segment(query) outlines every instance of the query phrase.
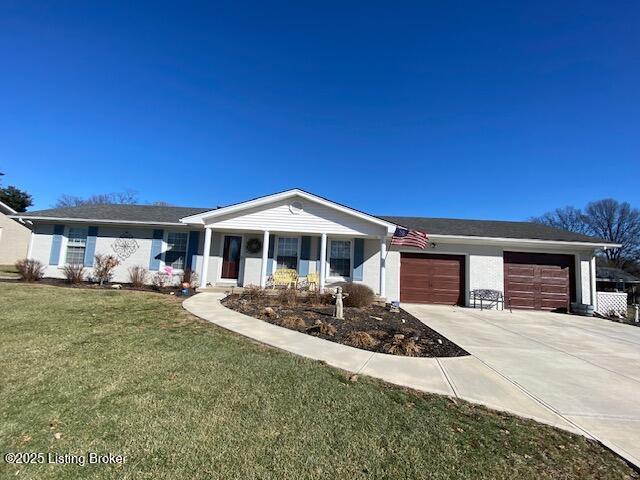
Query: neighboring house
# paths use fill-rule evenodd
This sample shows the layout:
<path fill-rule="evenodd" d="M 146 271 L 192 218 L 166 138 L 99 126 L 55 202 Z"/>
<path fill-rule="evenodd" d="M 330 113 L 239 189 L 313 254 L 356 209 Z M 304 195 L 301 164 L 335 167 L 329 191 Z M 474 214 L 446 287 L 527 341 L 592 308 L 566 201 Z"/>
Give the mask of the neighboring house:
<path fill-rule="evenodd" d="M 62 267 L 67 263 L 83 262 L 90 269 L 95 253 L 117 254 L 123 262 L 116 270 L 114 280 L 121 283 L 128 280 L 128 268 L 138 264 L 154 272 L 170 265 L 177 269 L 190 268 L 198 272 L 203 285 L 265 285 L 272 272 L 279 268 L 296 268 L 301 277 L 311 272 L 319 272 L 321 287 L 343 281 L 364 283 L 382 297 L 392 301 L 469 305 L 470 290 L 482 288 L 504 291 L 508 302 L 514 307 L 541 309 L 567 308 L 570 301 L 593 303 L 595 288 L 595 254 L 598 249 L 618 247 L 604 240 L 528 222 L 512 222 L 373 216 L 298 189 L 294 189 L 215 209 L 154 206 L 114 205 L 86 206 L 35 211 L 19 216 L 35 223 L 30 257 L 47 264 L 46 276 L 62 278 Z M 427 232 L 432 243 L 426 250 L 389 246 L 397 225 Z"/>
<path fill-rule="evenodd" d="M 26 258 L 31 231 L 25 224 L 18 220 L 8 217 L 18 214 L 15 210 L 2 202 L 0 202 L 0 265 L 13 265 L 17 260 Z"/>
<path fill-rule="evenodd" d="M 598 292 L 625 292 L 629 294 L 628 298 L 630 303 L 637 303 L 638 299 L 638 292 L 640 285 L 640 279 L 625 271 L 619 268 L 611 267 L 598 266 L 597 271 L 596 284 Z"/>

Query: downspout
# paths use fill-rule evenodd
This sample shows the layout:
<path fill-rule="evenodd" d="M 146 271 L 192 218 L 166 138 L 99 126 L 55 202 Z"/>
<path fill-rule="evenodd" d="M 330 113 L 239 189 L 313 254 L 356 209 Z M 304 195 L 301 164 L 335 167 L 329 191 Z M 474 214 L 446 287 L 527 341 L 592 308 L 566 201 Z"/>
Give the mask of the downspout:
<path fill-rule="evenodd" d="M 28 243 L 27 259 L 31 259 L 32 258 L 32 254 L 34 238 L 34 231 L 35 227 L 34 225 L 34 229 L 31 229 L 30 234 L 29 245 Z"/>
<path fill-rule="evenodd" d="M 590 270 L 591 298 L 591 302 L 594 308 L 594 312 L 598 310 L 597 300 L 596 285 L 596 263 L 595 250 L 592 254 L 590 261 Z"/>

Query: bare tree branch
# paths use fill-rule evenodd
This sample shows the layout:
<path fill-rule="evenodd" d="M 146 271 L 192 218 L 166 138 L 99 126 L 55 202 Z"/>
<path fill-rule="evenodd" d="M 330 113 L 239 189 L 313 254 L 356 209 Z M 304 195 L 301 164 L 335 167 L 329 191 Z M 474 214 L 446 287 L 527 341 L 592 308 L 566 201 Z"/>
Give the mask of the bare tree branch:
<path fill-rule="evenodd" d="M 632 208 L 628 202 L 619 202 L 613 199 L 604 199 L 588 203 L 584 211 L 573 207 L 564 207 L 546 213 L 539 217 L 531 218 L 531 221 L 575 232 L 599 237 L 611 242 L 621 244 L 622 248 L 605 250 L 604 254 L 609 264 L 623 268 L 640 262 L 640 210 Z"/>
<path fill-rule="evenodd" d="M 99 194 L 95 194 L 85 198 L 64 194 L 59 197 L 55 205 L 56 208 L 73 207 L 84 205 L 117 204 L 133 204 L 137 203 L 137 192 L 133 190 L 126 190 L 122 192 Z"/>
<path fill-rule="evenodd" d="M 560 208 L 558 208 L 553 211 L 546 213 L 539 217 L 532 217 L 531 222 L 543 224 L 557 228 L 584 234 L 589 234 L 589 228 L 584 215 L 581 210 L 571 206 Z"/>

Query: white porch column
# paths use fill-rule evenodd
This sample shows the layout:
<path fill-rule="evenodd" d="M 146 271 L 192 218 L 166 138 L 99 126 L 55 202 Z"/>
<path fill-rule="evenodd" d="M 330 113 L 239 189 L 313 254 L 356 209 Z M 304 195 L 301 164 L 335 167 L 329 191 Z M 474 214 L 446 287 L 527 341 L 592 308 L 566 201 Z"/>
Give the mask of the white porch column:
<path fill-rule="evenodd" d="M 209 227 L 205 227 L 205 233 L 203 251 L 203 259 L 201 271 L 201 286 L 202 288 L 206 287 L 207 283 L 207 278 L 208 272 L 210 251 L 211 247 L 212 233 L 212 229 Z"/>
<path fill-rule="evenodd" d="M 380 236 L 380 281 L 379 294 L 381 298 L 385 298 L 386 292 L 386 257 L 387 253 L 386 242 L 386 236 Z"/>
<path fill-rule="evenodd" d="M 597 303 L 596 282 L 596 260 L 595 253 L 591 255 L 590 264 L 590 277 L 591 303 L 596 311 L 598 307 Z"/>
<path fill-rule="evenodd" d="M 263 234 L 263 239 L 262 262 L 261 266 L 260 287 L 262 288 L 266 288 L 267 274 L 268 252 L 269 248 L 269 241 L 270 231 L 265 230 Z"/>
<path fill-rule="evenodd" d="M 326 276 L 326 261 L 327 239 L 327 234 L 323 233 L 321 236 L 320 257 L 320 276 L 319 283 L 320 281 L 319 289 L 322 294 L 324 292 Z"/>

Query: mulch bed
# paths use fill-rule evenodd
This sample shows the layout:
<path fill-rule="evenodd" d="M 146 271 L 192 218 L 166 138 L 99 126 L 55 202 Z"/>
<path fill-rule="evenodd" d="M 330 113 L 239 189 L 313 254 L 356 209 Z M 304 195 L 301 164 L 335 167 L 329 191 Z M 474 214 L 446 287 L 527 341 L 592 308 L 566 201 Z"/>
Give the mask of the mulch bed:
<path fill-rule="evenodd" d="M 222 304 L 231 309 L 276 325 L 295 330 L 324 339 L 374 352 L 419 357 L 454 357 L 470 355 L 467 352 L 402 309 L 397 313 L 391 312 L 388 306 L 374 305 L 362 308 L 344 307 L 344 320 L 339 320 L 333 317 L 334 305 L 312 305 L 303 303 L 294 305 L 281 305 L 276 296 L 265 296 L 257 298 L 236 294 L 231 294 L 222 300 Z M 367 332 L 376 344 L 364 345 L 360 342 L 353 342 L 355 332 Z M 402 347 L 411 342 L 408 350 Z M 335 328 L 326 327 L 327 323 Z M 273 309 L 271 313 L 267 308 Z"/>

